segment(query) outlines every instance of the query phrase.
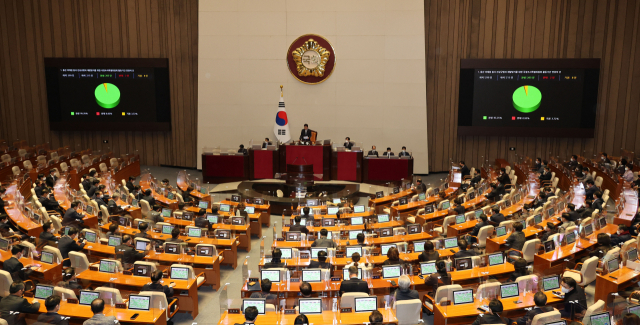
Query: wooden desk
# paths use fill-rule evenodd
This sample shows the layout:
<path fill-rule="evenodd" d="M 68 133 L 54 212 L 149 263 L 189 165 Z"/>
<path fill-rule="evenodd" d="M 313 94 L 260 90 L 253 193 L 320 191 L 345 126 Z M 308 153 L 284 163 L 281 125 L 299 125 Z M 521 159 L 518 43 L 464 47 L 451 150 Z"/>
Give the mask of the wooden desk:
<path fill-rule="evenodd" d="M 408 202 L 407 204 L 390 207 L 391 212 L 390 214 L 391 216 L 406 215 L 410 214 L 413 212 L 423 208 L 428 205 L 438 203 L 440 200 L 439 196 L 433 196 L 426 198 L 426 200 L 412 202 Z"/>
<path fill-rule="evenodd" d="M 359 151 L 355 152 L 351 151 L 345 151 L 341 152 L 332 152 L 332 161 L 331 180 L 340 180 L 358 182 L 358 183 L 362 182 L 362 168 L 363 152 Z"/>
<path fill-rule="evenodd" d="M 375 211 L 372 208 L 368 211 L 356 213 L 350 213 L 342 214 L 340 215 L 340 219 L 344 219 L 358 217 L 372 217 L 376 215 Z M 314 214 L 314 220 L 321 220 L 326 218 L 331 219 L 336 219 L 337 217 L 336 215 L 318 214 Z M 301 214 L 291 215 L 290 220 L 294 220 L 296 216 Z"/>
<path fill-rule="evenodd" d="M 222 183 L 227 182 L 240 181 L 249 179 L 249 156 L 245 155 L 236 155 L 220 154 L 216 155 L 203 153 L 201 156 L 202 162 L 202 169 L 203 181 L 209 183 Z"/>
<path fill-rule="evenodd" d="M 71 206 L 71 202 L 67 196 L 65 192 L 65 188 L 67 184 L 67 178 L 63 177 L 56 181 L 53 192 L 55 200 L 58 202 L 62 210 L 66 212 Z M 83 220 L 85 226 L 91 228 L 96 228 L 98 224 L 98 215 L 93 215 L 87 214 L 83 210 L 79 209 L 78 210 L 79 213 L 85 213 Z M 62 220 L 63 215 L 60 219 Z"/>
<path fill-rule="evenodd" d="M 279 161 L 280 156 L 278 151 L 274 150 L 255 150 L 251 149 L 248 149 L 249 161 L 249 179 L 253 180 L 260 179 L 273 179 L 275 174 L 278 173 L 280 168 Z"/>
<path fill-rule="evenodd" d="M 211 225 L 213 230 L 218 229 L 224 229 L 233 231 L 232 236 L 236 236 L 239 241 L 238 248 L 242 249 L 248 252 L 251 250 L 251 236 L 252 232 L 250 224 L 240 225 L 225 224 L 221 223 Z M 178 226 L 178 227 L 195 226 L 194 221 L 183 220 L 179 219 L 171 218 L 165 218 L 164 222 L 172 224 Z M 258 224 L 254 226 L 260 227 L 259 238 L 262 238 L 261 235 L 262 234 L 260 225 Z M 257 214 L 255 214 L 257 219 Z"/>
<path fill-rule="evenodd" d="M 109 284 L 121 289 L 129 289 L 129 291 L 141 291 L 143 286 L 150 282 L 150 278 L 131 275 L 125 275 L 121 273 L 109 273 L 94 271 L 89 269 L 77 274 L 77 279 L 94 283 Z M 167 285 L 173 281 L 176 285 L 174 288 L 174 297 L 178 298 L 180 311 L 189 312 L 194 320 L 198 314 L 198 296 L 196 279 L 185 280 L 171 279 L 167 278 L 160 281 Z"/>
<path fill-rule="evenodd" d="M 153 196 L 156 202 L 173 210 L 178 209 L 178 199 L 171 200 L 164 196 L 154 191 L 153 192 Z M 146 174 L 142 176 L 142 177 L 139 183 L 142 192 L 146 191 L 147 189 L 151 189 L 150 185 L 151 179 L 151 174 Z"/>
<path fill-rule="evenodd" d="M 261 205 L 243 203 L 247 206 L 251 206 L 254 207 L 256 213 L 260 213 L 259 223 L 264 227 L 269 227 L 269 223 L 271 214 L 271 208 L 270 204 L 266 203 Z M 228 200 L 224 200 L 219 203 L 222 204 L 227 204 L 236 207 L 240 202 L 235 202 Z"/>
<path fill-rule="evenodd" d="M 395 201 L 402 197 L 413 195 L 415 191 L 412 189 L 405 189 L 396 194 L 391 194 L 378 198 L 369 199 L 369 207 L 376 206 L 376 212 L 381 212 L 384 206 L 389 206 Z"/>
<path fill-rule="evenodd" d="M 471 324 L 481 313 L 478 309 L 483 303 L 476 299 L 474 303 L 459 305 L 440 306 L 440 304 L 434 305 L 434 324 Z M 501 299 L 503 306 L 503 311 L 500 315 L 504 317 L 515 318 L 519 316 L 523 316 L 526 312 L 525 308 L 536 306 L 533 300 L 534 293 L 528 293 L 522 300 L 521 304 L 515 304 L 517 297 L 505 299 Z M 547 296 L 547 305 L 551 305 L 562 302 L 563 300 L 554 296 L 551 292 L 544 292 Z M 488 299 L 484 303 L 488 305 Z"/>
<path fill-rule="evenodd" d="M 403 179 L 407 180 L 411 180 L 413 175 L 414 161 L 413 157 L 409 159 L 395 158 L 396 159 L 382 158 L 371 158 L 367 157 L 363 159 L 363 178 L 362 182 L 366 183 L 377 184 L 388 182 L 398 182 Z"/>
<path fill-rule="evenodd" d="M 185 170 L 182 170 L 178 172 L 177 179 L 177 186 L 180 190 L 185 191 L 187 190 L 189 186 L 188 181 L 188 176 Z M 190 192 L 190 195 L 197 198 L 200 201 L 205 201 L 210 202 L 210 207 L 211 205 L 211 197 L 209 193 L 204 194 L 194 189 L 194 190 Z"/>
<path fill-rule="evenodd" d="M 366 245 L 377 245 L 394 243 L 403 242 L 411 242 L 415 241 L 432 239 L 433 237 L 426 233 L 422 232 L 417 234 L 401 235 L 386 237 L 382 237 L 365 240 Z M 307 249 L 310 248 L 313 242 L 307 240 L 305 241 L 274 241 L 271 248 L 282 247 L 287 247 Z M 340 246 L 347 246 L 355 244 L 357 241 L 355 240 L 341 239 L 338 244 Z M 349 245 L 346 243 L 349 242 Z"/>
<path fill-rule="evenodd" d="M 305 145 L 285 144 L 279 146 L 279 167 L 280 173 L 286 173 L 287 168 L 287 164 L 293 164 L 295 160 L 299 164 L 309 164 L 313 165 L 313 174 L 322 174 L 322 178 L 314 177 L 315 180 L 327 181 L 331 180 L 331 162 L 332 150 L 331 145 Z"/>
<path fill-rule="evenodd" d="M 325 311 L 321 314 L 314 314 L 306 315 L 310 323 L 315 324 L 332 324 L 335 318 L 338 324 L 359 324 L 368 323 L 370 313 L 345 313 Z M 255 325 L 267 325 L 278 324 L 285 325 L 294 324 L 294 321 L 298 314 L 290 314 L 286 315 L 282 313 L 270 312 L 266 312 L 265 315 L 259 315 L 255 321 Z M 243 314 L 229 314 L 225 311 L 217 325 L 232 325 L 238 323 L 243 324 L 245 319 Z M 383 324 L 397 324 L 397 319 L 393 309 L 389 309 L 379 308 L 378 310 L 383 314 Z"/>
<path fill-rule="evenodd" d="M 607 302 L 610 294 L 615 292 L 615 293 L 637 283 L 640 277 L 636 271 L 625 266 L 611 273 L 612 274 L 602 275 L 598 274 L 596 280 L 596 285 L 594 297 L 594 301 L 602 300 Z M 610 275 L 616 277 L 617 279 L 610 278 Z"/>
<path fill-rule="evenodd" d="M 57 283 L 61 278 L 62 264 L 47 264 L 29 257 L 21 257 L 20 262 L 24 265 L 29 265 L 40 264 L 41 266 L 32 269 L 35 274 L 32 273 L 31 277 L 43 280 L 47 283 Z M 0 266 L 3 266 L 3 263 L 12 257 L 11 252 L 9 251 L 4 251 L 0 250 Z"/>
<path fill-rule="evenodd" d="M 121 324 L 143 324 L 166 325 L 166 310 L 162 309 L 152 308 L 148 311 L 144 311 L 124 309 L 117 309 L 109 305 L 105 304 L 104 314 L 107 316 L 115 316 Z M 70 304 L 63 300 L 60 303 L 60 308 L 58 312 L 60 315 L 71 318 L 70 323 L 74 324 L 82 322 L 94 316 L 89 305 Z M 40 306 L 39 313 L 47 313 L 46 308 L 44 304 L 44 300 L 31 298 L 26 298 L 31 304 L 35 301 L 40 301 Z M 40 315 L 36 314 L 27 314 L 27 318 L 35 320 Z M 140 315 L 134 320 L 129 319 L 136 313 Z"/>
<path fill-rule="evenodd" d="M 547 222 L 551 222 L 557 226 L 560 222 L 556 219 L 561 216 L 561 213 L 555 215 L 549 219 L 545 219 L 540 223 L 535 226 L 530 226 L 522 230 L 523 231 L 527 240 L 531 239 L 540 233 L 544 231 L 543 229 L 546 225 Z M 486 253 L 491 253 L 499 251 L 505 251 L 509 248 L 505 246 L 509 234 L 503 236 L 499 237 L 492 238 L 488 238 L 486 242 Z"/>
<path fill-rule="evenodd" d="M 623 224 L 630 227 L 638 210 L 638 199 L 636 199 L 635 195 L 633 190 L 627 187 L 625 187 L 622 191 L 621 195 L 625 201 L 623 209 L 618 213 L 614 219 L 614 224 Z"/>
<path fill-rule="evenodd" d="M 21 231 L 31 236 L 38 237 L 43 230 L 42 226 L 30 218 L 24 215 L 22 211 L 18 209 L 15 200 L 22 195 L 20 192 L 19 184 L 15 180 L 6 189 L 4 200 L 6 205 L 4 209 L 12 223 Z"/>

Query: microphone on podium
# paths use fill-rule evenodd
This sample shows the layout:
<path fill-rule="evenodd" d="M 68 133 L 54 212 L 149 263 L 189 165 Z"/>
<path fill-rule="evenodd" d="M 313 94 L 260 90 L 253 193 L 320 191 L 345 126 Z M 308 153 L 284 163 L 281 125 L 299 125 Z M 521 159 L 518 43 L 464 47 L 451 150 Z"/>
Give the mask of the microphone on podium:
<path fill-rule="evenodd" d="M 299 158 L 297 156 L 292 163 L 292 164 L 296 162 L 295 161 Z"/>

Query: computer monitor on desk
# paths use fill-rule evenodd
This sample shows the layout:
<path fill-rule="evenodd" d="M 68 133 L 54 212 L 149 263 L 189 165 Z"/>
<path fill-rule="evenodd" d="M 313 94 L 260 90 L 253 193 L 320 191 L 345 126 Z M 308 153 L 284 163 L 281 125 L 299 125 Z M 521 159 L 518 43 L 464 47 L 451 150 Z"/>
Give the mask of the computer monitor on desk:
<path fill-rule="evenodd" d="M 444 241 L 444 248 L 447 249 L 451 249 L 457 247 L 457 242 L 458 238 L 456 237 L 452 237 L 448 238 L 445 238 Z"/>
<path fill-rule="evenodd" d="M 298 307 L 299 305 L 299 313 L 302 314 L 321 314 L 322 312 L 322 298 L 301 298 L 300 297 Z"/>
<path fill-rule="evenodd" d="M 378 216 L 377 214 L 377 219 L 378 223 L 390 222 L 389 221 L 390 219 L 388 214 L 379 214 Z"/>
<path fill-rule="evenodd" d="M 80 291 L 79 304 L 82 305 L 90 305 L 95 299 L 99 298 L 100 294 L 100 292 L 93 291 L 87 290 L 82 290 Z"/>
<path fill-rule="evenodd" d="M 108 246 L 112 246 L 113 247 L 121 245 L 122 238 L 118 236 L 109 236 L 108 241 Z"/>
<path fill-rule="evenodd" d="M 399 278 L 401 275 L 401 266 L 399 265 L 391 265 L 389 266 L 382 266 L 382 275 L 383 279 L 394 278 Z"/>
<path fill-rule="evenodd" d="M 264 269 L 262 270 L 261 271 L 261 279 L 269 279 L 272 283 L 277 282 L 279 283 L 281 280 L 281 274 L 280 270 L 276 270 Z"/>
<path fill-rule="evenodd" d="M 511 283 L 509 284 L 504 284 L 500 286 L 501 298 L 501 299 L 505 299 L 518 296 L 519 292 L 518 283 Z"/>
<path fill-rule="evenodd" d="M 303 269 L 302 271 L 302 275 L 301 277 L 303 282 L 318 282 L 322 281 L 321 273 L 321 269 Z"/>
<path fill-rule="evenodd" d="M 355 206 L 354 207 L 354 213 L 361 213 L 365 212 L 365 206 L 363 205 L 357 205 Z"/>
<path fill-rule="evenodd" d="M 38 284 L 35 289 L 34 298 L 39 299 L 45 299 L 54 294 L 54 287 L 49 285 Z"/>
<path fill-rule="evenodd" d="M 150 276 L 151 272 L 151 265 L 138 264 L 134 264 L 133 275 L 136 276 L 141 276 L 146 277 Z"/>
<path fill-rule="evenodd" d="M 311 257 L 312 259 L 316 259 L 318 258 L 318 254 L 320 251 L 324 251 L 324 252 L 328 253 L 328 248 L 313 248 L 312 246 L 311 251 Z"/>
<path fill-rule="evenodd" d="M 343 280 L 347 280 L 350 279 L 349 271 L 348 268 L 344 268 L 343 271 Z M 358 268 L 358 273 L 357 278 L 361 280 L 362 278 L 362 269 Z"/>
<path fill-rule="evenodd" d="M 414 241 L 413 244 L 414 248 L 414 252 L 420 252 L 424 251 L 424 247 L 426 243 L 426 241 Z"/>
<path fill-rule="evenodd" d="M 610 320 L 611 319 L 608 311 L 604 311 L 606 312 L 596 313 L 598 314 L 593 314 L 590 316 L 590 320 L 591 324 L 604 325 L 611 325 Z"/>
<path fill-rule="evenodd" d="M 462 258 L 456 258 L 455 261 L 455 266 L 457 271 L 472 269 L 472 261 L 471 257 L 464 257 Z"/>
<path fill-rule="evenodd" d="M 474 299 L 473 293 L 473 289 L 468 289 L 464 290 L 457 290 L 453 291 L 453 301 L 454 305 L 466 304 L 473 303 Z"/>
<path fill-rule="evenodd" d="M 229 212 L 230 210 L 230 205 L 226 204 L 221 204 L 220 207 L 220 211 L 225 212 Z"/>
<path fill-rule="evenodd" d="M 386 255 L 388 253 L 389 249 L 393 247 L 393 248 L 397 248 L 397 244 L 382 244 L 381 247 L 381 255 Z"/>
<path fill-rule="evenodd" d="M 369 312 L 369 313 L 375 310 L 377 310 L 377 297 L 360 297 L 354 299 L 355 308 L 354 308 L 356 313 L 359 312 Z"/>
<path fill-rule="evenodd" d="M 436 262 L 421 262 L 420 265 L 421 274 L 424 275 L 435 273 L 437 272 L 436 265 L 435 267 Z"/>
<path fill-rule="evenodd" d="M 128 305 L 128 309 L 134 310 L 149 311 L 150 309 L 151 298 L 150 296 L 140 295 L 130 295 L 129 298 Z"/>
<path fill-rule="evenodd" d="M 54 256 L 55 255 L 51 252 L 42 251 L 41 254 L 41 262 L 49 264 L 53 264 Z"/>
<path fill-rule="evenodd" d="M 543 290 L 546 291 L 550 291 L 555 290 L 560 288 L 560 284 L 559 275 L 553 275 L 551 276 L 543 277 L 542 281 L 543 285 Z"/>
<path fill-rule="evenodd" d="M 354 253 L 358 253 L 361 257 L 363 254 L 362 247 L 360 246 L 348 246 L 350 247 L 346 247 L 345 254 L 347 258 L 350 258 Z"/>
<path fill-rule="evenodd" d="M 355 231 L 349 231 L 349 239 L 351 240 L 355 240 L 357 239 L 357 235 L 361 233 L 363 233 L 363 231 L 359 230 Z"/>
<path fill-rule="evenodd" d="M 254 214 L 255 212 L 255 207 L 251 206 L 246 206 L 244 210 L 247 214 Z"/>

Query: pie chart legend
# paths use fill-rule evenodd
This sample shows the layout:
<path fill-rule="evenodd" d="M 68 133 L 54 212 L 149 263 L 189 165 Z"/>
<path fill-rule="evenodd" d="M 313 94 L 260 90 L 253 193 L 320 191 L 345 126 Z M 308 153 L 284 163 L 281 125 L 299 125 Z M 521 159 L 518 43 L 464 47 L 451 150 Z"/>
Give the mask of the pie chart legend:
<path fill-rule="evenodd" d="M 96 87 L 95 92 L 94 92 L 97 104 L 102 107 L 106 109 L 110 109 L 116 107 L 120 102 L 120 91 L 118 87 L 113 84 L 109 83 L 102 83 Z"/>
<path fill-rule="evenodd" d="M 515 90 L 512 97 L 513 101 L 513 105 L 515 109 L 522 113 L 529 113 L 533 112 L 539 108 L 541 103 L 542 96 L 540 90 L 534 86 L 527 85 L 519 87 Z"/>

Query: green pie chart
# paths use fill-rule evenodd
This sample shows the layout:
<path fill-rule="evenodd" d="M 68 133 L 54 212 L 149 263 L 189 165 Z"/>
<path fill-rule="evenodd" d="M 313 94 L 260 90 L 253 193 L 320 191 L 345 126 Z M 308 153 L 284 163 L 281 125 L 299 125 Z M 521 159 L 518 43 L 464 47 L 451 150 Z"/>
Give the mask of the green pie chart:
<path fill-rule="evenodd" d="M 519 87 L 515 90 L 512 97 L 513 99 L 513 104 L 514 108 L 523 113 L 529 113 L 533 112 L 539 108 L 541 101 L 542 96 L 540 90 L 534 86 L 527 85 Z"/>
<path fill-rule="evenodd" d="M 95 97 L 98 104 L 102 107 L 106 109 L 110 109 L 115 107 L 119 104 L 120 100 L 120 91 L 118 87 L 110 83 L 104 83 L 97 86 L 95 90 Z"/>

